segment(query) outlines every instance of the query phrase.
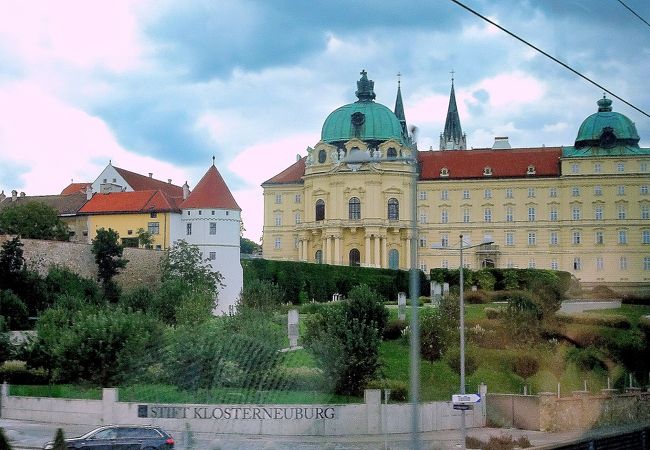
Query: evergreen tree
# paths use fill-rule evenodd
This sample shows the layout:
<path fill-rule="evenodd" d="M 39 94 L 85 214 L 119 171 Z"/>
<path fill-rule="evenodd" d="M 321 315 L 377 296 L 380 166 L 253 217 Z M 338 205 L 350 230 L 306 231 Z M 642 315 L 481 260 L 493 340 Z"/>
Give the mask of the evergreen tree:
<path fill-rule="evenodd" d="M 66 446 L 63 430 L 60 428 L 58 428 L 56 434 L 53 447 L 53 450 L 67 450 L 67 444 Z"/>
<path fill-rule="evenodd" d="M 119 273 L 119 271 L 125 267 L 128 261 L 122 257 L 123 253 L 123 246 L 118 242 L 119 234 L 114 230 L 110 228 L 107 230 L 101 227 L 97 232 L 96 236 L 92 241 L 92 252 L 95 256 L 95 260 L 98 267 L 98 277 L 104 285 L 110 284 L 113 277 Z"/>

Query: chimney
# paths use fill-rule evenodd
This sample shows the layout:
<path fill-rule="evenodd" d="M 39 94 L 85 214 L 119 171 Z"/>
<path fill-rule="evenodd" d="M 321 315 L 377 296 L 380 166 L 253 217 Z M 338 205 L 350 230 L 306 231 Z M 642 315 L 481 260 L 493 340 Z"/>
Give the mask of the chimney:
<path fill-rule="evenodd" d="M 507 136 L 496 136 L 495 139 L 492 149 L 510 149 L 511 147 Z"/>
<path fill-rule="evenodd" d="M 172 183 L 172 179 L 171 178 L 167 180 L 169 185 L 170 184 Z"/>
<path fill-rule="evenodd" d="M 189 196 L 190 192 L 188 182 L 187 184 L 187 180 L 183 186 L 182 185 L 183 191 L 183 200 L 186 200 Z"/>
<path fill-rule="evenodd" d="M 151 178 L 153 177 L 153 173 L 149 172 L 151 173 L 148 173 L 150 179 Z"/>
<path fill-rule="evenodd" d="M 6 197 L 5 193 L 4 195 L 4 191 L 3 189 L 0 193 L 0 202 L 2 202 Z"/>
<path fill-rule="evenodd" d="M 87 185 L 85 193 L 86 193 L 86 199 L 89 200 L 91 199 L 93 195 L 92 191 L 92 187 L 89 183 L 89 185 Z"/>
<path fill-rule="evenodd" d="M 17 199 L 18 192 L 16 190 L 12 190 L 11 192 L 12 196 L 12 202 L 15 202 Z"/>
<path fill-rule="evenodd" d="M 20 197 L 24 197 L 26 196 L 25 192 L 21 191 L 20 193 Z"/>

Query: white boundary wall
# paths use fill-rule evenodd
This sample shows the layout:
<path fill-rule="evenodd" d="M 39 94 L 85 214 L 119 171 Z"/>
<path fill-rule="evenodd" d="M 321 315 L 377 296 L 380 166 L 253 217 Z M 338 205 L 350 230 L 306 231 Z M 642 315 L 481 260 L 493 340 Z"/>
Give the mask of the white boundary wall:
<path fill-rule="evenodd" d="M 190 431 L 199 438 L 212 438 L 219 434 L 290 436 L 319 436 L 374 435 L 411 432 L 411 404 L 380 404 L 381 390 L 367 390 L 364 403 L 357 404 L 311 405 L 249 405 L 159 404 L 118 402 L 118 389 L 104 388 L 102 400 L 86 400 L 9 396 L 9 386 L 3 383 L 0 416 L 5 419 L 11 419 L 61 424 L 96 426 L 104 424 L 143 424 L 160 426 L 177 437 Z M 453 409 L 451 402 L 428 402 L 419 404 L 420 432 L 456 429 L 460 427 L 461 412 Z M 484 427 L 486 422 L 485 402 L 479 402 L 472 410 L 466 411 L 466 422 L 468 427 Z"/>

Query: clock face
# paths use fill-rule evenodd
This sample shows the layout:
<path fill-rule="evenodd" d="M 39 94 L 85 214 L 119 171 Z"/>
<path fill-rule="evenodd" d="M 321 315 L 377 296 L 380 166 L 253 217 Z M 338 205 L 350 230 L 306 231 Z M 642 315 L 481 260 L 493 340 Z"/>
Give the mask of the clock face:
<path fill-rule="evenodd" d="M 610 127 L 606 127 L 600 136 L 600 146 L 603 148 L 611 148 L 615 146 L 616 142 L 616 137 L 613 131 Z"/>
<path fill-rule="evenodd" d="M 357 111 L 351 115 L 351 121 L 354 126 L 362 126 L 365 121 L 365 115 L 362 113 Z"/>

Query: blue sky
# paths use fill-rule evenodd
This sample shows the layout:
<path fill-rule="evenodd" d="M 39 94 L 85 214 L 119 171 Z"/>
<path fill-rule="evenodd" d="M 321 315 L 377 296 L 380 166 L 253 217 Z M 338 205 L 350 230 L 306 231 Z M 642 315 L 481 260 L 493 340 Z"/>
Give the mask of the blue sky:
<path fill-rule="evenodd" d="M 387 1 L 179 1 L 41 2 L 0 0 L 0 188 L 8 195 L 13 188 L 31 195 L 59 193 L 69 182 L 93 181 L 108 163 L 164 180 L 195 185 L 212 162 L 212 155 L 241 207 L 247 237 L 256 241 L 261 237 L 263 208 L 260 184 L 286 167 L 318 142 L 323 121 L 333 109 L 353 101 L 359 72 L 364 68 L 375 82 L 377 101 L 393 109 L 400 71 L 407 122 L 418 127 L 419 149 L 436 149 L 447 109 L 452 69 L 462 125 L 470 147 L 490 147 L 495 136 L 509 136 L 513 147 L 572 145 L 581 121 L 594 112 L 602 91 L 447 0 L 401 2 Z M 466 0 L 466 4 L 565 62 L 642 109 L 650 112 L 650 28 L 615 0 L 586 0 L 504 1 Z M 644 146 L 650 146 L 650 119 L 614 98 L 613 108 L 635 121 Z M 645 0 L 626 0 L 626 4 L 650 22 L 650 3 Z"/>

